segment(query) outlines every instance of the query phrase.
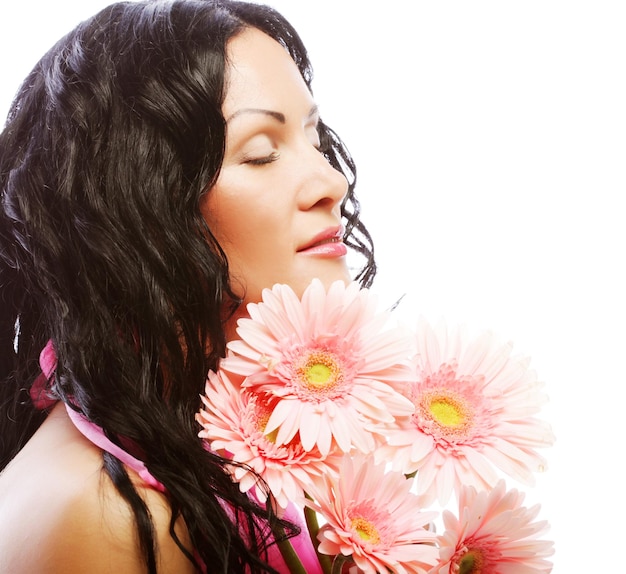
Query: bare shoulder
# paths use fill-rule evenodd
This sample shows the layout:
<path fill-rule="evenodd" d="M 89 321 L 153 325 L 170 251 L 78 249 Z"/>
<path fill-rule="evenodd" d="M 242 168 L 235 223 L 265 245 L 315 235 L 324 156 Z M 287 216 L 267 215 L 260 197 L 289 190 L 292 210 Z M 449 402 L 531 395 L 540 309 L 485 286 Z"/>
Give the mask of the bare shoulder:
<path fill-rule="evenodd" d="M 78 433 L 61 409 L 56 409 L 27 445 L 0 475 L 0 572 L 19 574 L 38 572 L 45 574 L 71 574 L 87 572 L 97 574 L 146 573 L 145 560 L 139 548 L 134 517 L 130 508 L 119 494 L 102 468 L 101 451 Z M 137 481 L 139 494 L 144 498 L 153 519 L 157 536 L 159 573 L 194 573 L 194 568 L 169 535 L 170 508 L 167 500 L 162 494 L 143 486 Z M 177 533 L 183 542 L 188 544 L 186 529 L 181 521 L 177 526 Z"/>

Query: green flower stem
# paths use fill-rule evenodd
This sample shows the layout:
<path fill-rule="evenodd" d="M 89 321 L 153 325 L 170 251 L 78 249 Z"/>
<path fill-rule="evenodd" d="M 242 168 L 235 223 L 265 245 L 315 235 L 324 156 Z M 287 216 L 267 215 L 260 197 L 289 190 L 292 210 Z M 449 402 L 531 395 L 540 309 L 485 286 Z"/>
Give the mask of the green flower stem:
<path fill-rule="evenodd" d="M 286 536 L 284 529 L 276 526 L 274 534 L 280 552 L 291 574 L 307 574 L 307 573 L 299 557 L 295 551 L 290 541 Z"/>
<path fill-rule="evenodd" d="M 351 561 L 351 557 L 347 557 L 341 554 L 338 554 L 333 561 L 332 567 L 331 574 L 341 574 L 343 570 L 343 567 L 346 563 Z"/>
<path fill-rule="evenodd" d="M 325 554 L 321 554 L 318 549 L 319 543 L 317 536 L 319 529 L 317 514 L 314 510 L 305 505 L 304 512 L 307 527 L 311 540 L 324 574 L 331 574 L 332 566 L 331 557 Z"/>

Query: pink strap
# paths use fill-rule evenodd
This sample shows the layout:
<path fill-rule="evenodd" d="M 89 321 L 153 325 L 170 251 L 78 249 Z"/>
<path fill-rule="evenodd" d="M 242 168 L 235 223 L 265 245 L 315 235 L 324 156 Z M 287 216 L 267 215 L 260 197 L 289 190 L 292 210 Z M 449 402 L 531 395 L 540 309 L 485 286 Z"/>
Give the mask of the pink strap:
<path fill-rule="evenodd" d="M 151 475 L 143 462 L 131 455 L 120 447 L 109 440 L 105 435 L 102 428 L 89 421 L 86 417 L 76 411 L 66 404 L 66 409 L 70 418 L 75 426 L 87 439 L 100 448 L 110 453 L 137 473 L 144 482 L 156 490 L 163 493 L 166 492 L 164 485 Z"/>
<path fill-rule="evenodd" d="M 44 410 L 54 405 L 58 401 L 50 392 L 50 382 L 53 376 L 57 366 L 57 359 L 55 350 L 52 341 L 49 339 L 39 356 L 39 361 L 42 372 L 35 380 L 30 389 L 30 397 L 35 407 L 39 410 Z"/>
<path fill-rule="evenodd" d="M 165 487 L 149 473 L 144 463 L 137 459 L 109 440 L 105 435 L 102 429 L 66 404 L 66 409 L 71 420 L 77 429 L 89 440 L 97 446 L 113 455 L 136 472 L 142 479 L 147 484 L 160 492 L 166 492 Z M 36 407 L 43 410 L 57 401 L 47 393 L 47 388 L 57 366 L 57 357 L 52 340 L 48 341 L 40 354 L 39 361 L 42 373 L 35 381 L 31 388 L 31 397 Z"/>
<path fill-rule="evenodd" d="M 48 340 L 46 344 L 42 350 L 39 357 L 39 361 L 42 372 L 48 380 L 51 378 L 57 366 L 57 358 L 55 350 L 53 345 L 52 340 Z"/>

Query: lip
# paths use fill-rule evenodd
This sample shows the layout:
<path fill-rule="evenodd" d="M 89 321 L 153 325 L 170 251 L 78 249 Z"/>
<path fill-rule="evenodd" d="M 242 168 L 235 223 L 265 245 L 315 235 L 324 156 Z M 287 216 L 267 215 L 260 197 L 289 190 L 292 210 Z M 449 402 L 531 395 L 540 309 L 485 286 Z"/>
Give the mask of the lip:
<path fill-rule="evenodd" d="M 342 239 L 345 230 L 343 226 L 334 226 L 325 229 L 312 238 L 309 242 L 296 251 L 300 254 L 325 257 L 341 257 L 347 255 L 347 248 Z"/>

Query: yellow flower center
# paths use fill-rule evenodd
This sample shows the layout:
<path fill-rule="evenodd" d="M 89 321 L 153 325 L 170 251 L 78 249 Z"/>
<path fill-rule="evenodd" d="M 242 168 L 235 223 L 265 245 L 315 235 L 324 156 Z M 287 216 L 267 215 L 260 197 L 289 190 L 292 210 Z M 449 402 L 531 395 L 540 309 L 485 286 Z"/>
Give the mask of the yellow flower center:
<path fill-rule="evenodd" d="M 374 524 L 362 517 L 356 517 L 351 520 L 351 527 L 363 541 L 373 544 L 378 544 L 380 541 L 380 536 Z"/>
<path fill-rule="evenodd" d="M 334 355 L 326 351 L 312 351 L 300 365 L 297 369 L 297 374 L 306 387 L 313 390 L 322 390 L 332 388 L 340 381 L 342 373 L 340 368 Z"/>
<path fill-rule="evenodd" d="M 324 386 L 329 380 L 331 376 L 332 372 L 328 366 L 324 364 L 314 364 L 309 367 L 306 375 L 309 383 L 315 386 Z"/>
<path fill-rule="evenodd" d="M 481 574 L 485 565 L 485 562 L 483 554 L 479 549 L 471 549 L 462 556 L 458 562 L 459 570 L 459 574 Z"/>
<path fill-rule="evenodd" d="M 416 411 L 414 419 L 418 427 L 438 440 L 453 441 L 463 441 L 470 437 L 476 421 L 475 408 L 471 401 L 453 389 L 440 388 L 425 391 L 416 403 Z"/>
<path fill-rule="evenodd" d="M 436 421 L 445 426 L 450 427 L 458 426 L 464 423 L 466 419 L 463 410 L 462 405 L 450 397 L 439 397 L 431 400 L 429 407 L 430 412 Z"/>

